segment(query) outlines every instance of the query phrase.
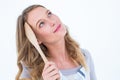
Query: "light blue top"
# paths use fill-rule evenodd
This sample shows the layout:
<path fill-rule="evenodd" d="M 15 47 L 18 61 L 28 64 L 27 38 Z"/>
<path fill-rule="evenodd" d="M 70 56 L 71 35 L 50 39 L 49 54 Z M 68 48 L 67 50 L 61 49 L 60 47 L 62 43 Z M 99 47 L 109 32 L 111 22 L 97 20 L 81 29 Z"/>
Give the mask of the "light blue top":
<path fill-rule="evenodd" d="M 89 70 L 90 71 L 87 71 L 83 68 L 85 67 L 80 66 L 75 68 L 63 70 L 60 70 L 61 80 L 97 80 L 96 77 L 94 69 L 94 66 L 93 61 L 89 52 L 85 49 L 81 49 L 81 50 L 85 57 Z M 23 65 L 23 72 L 22 70 L 21 78 L 30 78 L 30 75 L 27 67 Z"/>

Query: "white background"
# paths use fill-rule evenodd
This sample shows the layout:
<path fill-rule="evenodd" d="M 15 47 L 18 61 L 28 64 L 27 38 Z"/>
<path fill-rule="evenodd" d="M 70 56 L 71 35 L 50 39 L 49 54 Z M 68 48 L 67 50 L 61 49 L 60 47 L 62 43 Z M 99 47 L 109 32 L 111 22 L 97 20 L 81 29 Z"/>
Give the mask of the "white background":
<path fill-rule="evenodd" d="M 17 59 L 15 35 L 16 29 L 16 20 L 18 16 L 19 15 L 20 15 L 23 9 L 32 4 L 41 4 L 45 6 L 49 9 L 54 13 L 58 15 L 62 21 L 63 22 L 67 25 L 68 25 L 70 33 L 75 40 L 79 43 L 81 47 L 89 50 L 90 51 L 94 61 L 97 78 L 99 80 L 120 80 L 120 30 L 120 0 L 1 0 L 0 3 L 0 53 L 0 80 L 14 80 L 18 69 L 16 65 L 16 61 Z"/>

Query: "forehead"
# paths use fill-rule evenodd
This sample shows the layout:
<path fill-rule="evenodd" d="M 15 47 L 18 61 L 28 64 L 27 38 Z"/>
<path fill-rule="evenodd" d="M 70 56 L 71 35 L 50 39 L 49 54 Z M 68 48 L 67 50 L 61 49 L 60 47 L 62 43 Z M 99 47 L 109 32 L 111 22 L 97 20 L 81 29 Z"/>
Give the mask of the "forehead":
<path fill-rule="evenodd" d="M 42 19 L 45 15 L 47 11 L 47 9 L 42 7 L 38 7 L 34 9 L 28 13 L 28 19 L 27 20 L 29 24 L 33 27 L 37 26 L 36 25 L 36 22 L 40 19 Z"/>

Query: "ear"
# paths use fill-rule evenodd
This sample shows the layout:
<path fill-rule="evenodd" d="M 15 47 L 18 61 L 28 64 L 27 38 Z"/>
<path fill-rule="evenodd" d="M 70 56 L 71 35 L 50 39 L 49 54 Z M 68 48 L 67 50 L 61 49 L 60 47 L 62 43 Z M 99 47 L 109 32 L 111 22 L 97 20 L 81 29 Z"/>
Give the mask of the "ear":
<path fill-rule="evenodd" d="M 37 39 L 39 45 L 40 44 L 43 42 Z"/>

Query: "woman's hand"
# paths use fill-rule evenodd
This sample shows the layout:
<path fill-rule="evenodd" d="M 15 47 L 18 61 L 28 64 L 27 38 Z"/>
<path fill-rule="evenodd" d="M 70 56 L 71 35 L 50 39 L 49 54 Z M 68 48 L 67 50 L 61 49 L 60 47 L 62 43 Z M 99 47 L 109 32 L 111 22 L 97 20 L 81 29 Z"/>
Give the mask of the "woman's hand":
<path fill-rule="evenodd" d="M 59 80 L 60 78 L 59 70 L 54 62 L 47 62 L 44 67 L 42 74 L 43 79 L 46 80 Z"/>

